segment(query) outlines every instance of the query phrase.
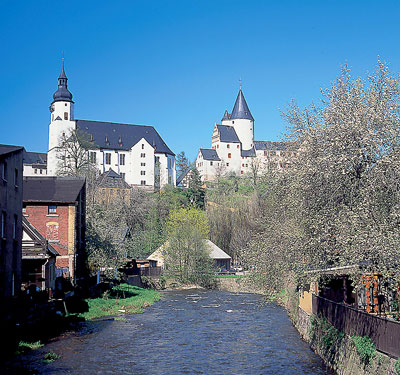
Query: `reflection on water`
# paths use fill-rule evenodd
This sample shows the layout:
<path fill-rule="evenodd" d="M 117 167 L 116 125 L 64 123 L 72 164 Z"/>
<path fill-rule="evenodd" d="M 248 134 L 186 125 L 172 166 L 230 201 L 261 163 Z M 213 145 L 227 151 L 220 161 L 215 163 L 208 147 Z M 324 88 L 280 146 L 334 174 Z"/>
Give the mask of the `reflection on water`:
<path fill-rule="evenodd" d="M 210 374 L 292 374 L 296 375 L 309 374 L 326 374 L 322 362 L 299 337 L 283 309 L 273 304 L 265 305 L 261 302 L 261 297 L 249 294 L 239 294 L 217 291 L 189 290 L 191 291 L 165 292 L 161 301 L 146 310 L 144 314 L 128 316 L 125 321 L 105 321 L 88 323 L 84 325 L 82 332 L 68 335 L 46 346 L 43 351 L 53 351 L 61 355 L 60 359 L 48 365 L 33 365 L 39 373 L 48 374 Z"/>

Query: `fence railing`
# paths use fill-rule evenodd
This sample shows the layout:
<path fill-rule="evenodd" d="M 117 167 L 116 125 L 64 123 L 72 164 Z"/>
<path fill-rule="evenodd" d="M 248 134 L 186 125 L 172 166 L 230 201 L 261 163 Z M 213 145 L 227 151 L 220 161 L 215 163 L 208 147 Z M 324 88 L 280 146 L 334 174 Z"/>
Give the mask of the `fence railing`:
<path fill-rule="evenodd" d="M 354 335 L 359 336 L 369 336 L 378 350 L 385 353 L 396 357 L 400 357 L 400 323 L 370 314 L 342 304 L 331 301 L 319 296 L 313 295 L 312 300 L 312 310 L 313 314 L 326 318 L 334 327 L 350 336 Z"/>
<path fill-rule="evenodd" d="M 158 267 L 144 267 L 140 268 L 141 276 L 160 277 L 162 269 L 160 266 L 156 266 Z"/>

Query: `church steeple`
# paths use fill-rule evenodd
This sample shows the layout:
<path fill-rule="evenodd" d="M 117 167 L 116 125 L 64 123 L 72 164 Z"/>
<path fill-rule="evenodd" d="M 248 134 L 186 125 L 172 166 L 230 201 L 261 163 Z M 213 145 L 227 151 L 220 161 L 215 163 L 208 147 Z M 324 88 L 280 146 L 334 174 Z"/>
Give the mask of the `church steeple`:
<path fill-rule="evenodd" d="M 249 120 L 254 121 L 254 119 L 249 109 L 241 88 L 240 88 L 235 104 L 230 117 L 231 120 L 238 119 L 245 119 Z"/>
<path fill-rule="evenodd" d="M 67 87 L 67 83 L 68 79 L 65 73 L 64 66 L 64 58 L 62 58 L 62 69 L 60 74 L 58 78 L 58 87 L 57 91 L 53 94 L 53 103 L 56 102 L 60 101 L 69 102 L 73 102 L 72 99 L 72 95 L 70 92 Z"/>

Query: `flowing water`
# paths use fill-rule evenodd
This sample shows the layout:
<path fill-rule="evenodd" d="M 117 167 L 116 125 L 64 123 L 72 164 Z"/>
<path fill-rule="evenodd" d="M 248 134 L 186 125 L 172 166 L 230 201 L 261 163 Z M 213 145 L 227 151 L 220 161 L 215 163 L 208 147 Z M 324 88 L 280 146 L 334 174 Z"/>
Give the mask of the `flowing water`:
<path fill-rule="evenodd" d="M 67 334 L 50 343 L 29 357 L 31 373 L 48 374 L 75 374 L 79 375 L 100 374 L 232 374 L 271 374 L 282 375 L 323 374 L 327 373 L 320 358 L 311 351 L 306 343 L 302 341 L 282 308 L 274 304 L 264 304 L 260 296 L 249 294 L 237 294 L 219 291 L 189 290 L 183 291 L 165 292 L 161 301 L 146 309 L 145 313 L 127 316 L 125 320 L 107 320 L 85 323 L 80 332 Z M 53 351 L 62 357 L 51 364 L 41 364 L 38 358 L 48 351 Z"/>

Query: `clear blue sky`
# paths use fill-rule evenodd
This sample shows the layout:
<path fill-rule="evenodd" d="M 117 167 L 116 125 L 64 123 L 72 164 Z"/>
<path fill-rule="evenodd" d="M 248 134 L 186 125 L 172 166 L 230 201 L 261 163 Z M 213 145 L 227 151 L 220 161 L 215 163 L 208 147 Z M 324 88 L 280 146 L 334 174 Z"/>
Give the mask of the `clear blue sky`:
<path fill-rule="evenodd" d="M 61 66 L 61 51 L 65 51 L 66 72 L 75 103 L 75 118 L 82 119 L 153 125 L 175 153 L 183 150 L 194 160 L 199 147 L 210 147 L 212 129 L 215 122 L 220 122 L 225 109 L 231 110 L 239 88 L 239 77 L 243 79 L 243 91 L 255 120 L 256 140 L 277 140 L 286 127 L 278 112 L 293 97 L 303 106 L 320 97 L 320 88 L 328 86 L 337 76 L 341 65 L 347 61 L 356 76 L 374 69 L 378 56 L 390 63 L 392 72 L 400 72 L 400 32 L 399 21 L 400 1 L 237 1 L 233 0 L 189 1 L 26 1 L 0 0 L 0 143 L 23 145 L 29 151 L 47 152 L 49 113 L 48 109 L 57 86 L 57 79 Z"/>

